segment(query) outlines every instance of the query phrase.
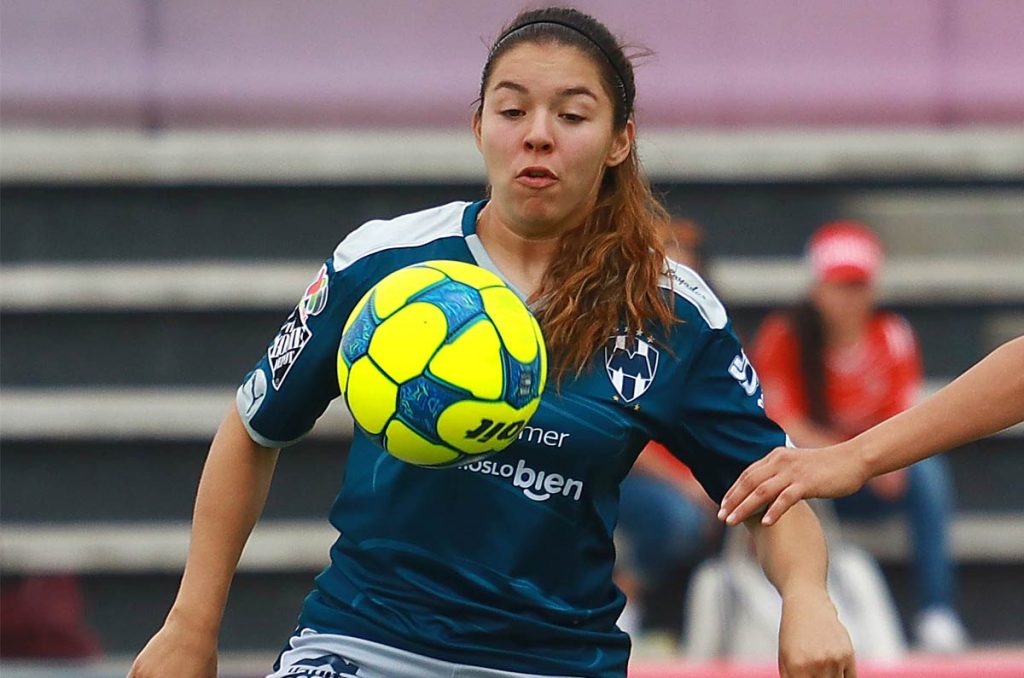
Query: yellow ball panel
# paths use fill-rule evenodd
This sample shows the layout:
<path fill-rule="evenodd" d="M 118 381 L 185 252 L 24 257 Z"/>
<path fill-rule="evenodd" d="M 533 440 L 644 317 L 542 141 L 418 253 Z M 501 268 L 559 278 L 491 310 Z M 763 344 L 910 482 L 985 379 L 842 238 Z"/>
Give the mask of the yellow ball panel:
<path fill-rule="evenodd" d="M 343 334 L 348 330 L 358 316 L 360 312 L 369 300 L 373 292 L 373 288 L 365 293 L 352 310 L 343 328 Z"/>
<path fill-rule="evenodd" d="M 444 381 L 469 391 L 477 398 L 486 399 L 499 399 L 503 393 L 504 373 L 500 341 L 493 325 L 481 319 L 474 323 L 452 342 L 442 347 L 430 362 L 429 368 L 431 373 Z"/>
<path fill-rule="evenodd" d="M 458 459 L 459 455 L 451 449 L 432 443 L 421 436 L 402 422 L 396 419 L 387 427 L 386 436 L 386 447 L 389 453 L 402 460 L 417 465 L 430 466 L 450 463 Z"/>
<path fill-rule="evenodd" d="M 390 417 L 394 414 L 397 405 L 398 387 L 374 365 L 369 358 L 364 357 L 357 360 L 350 369 L 346 399 L 355 421 L 369 433 L 376 434 L 382 432 Z"/>
<path fill-rule="evenodd" d="M 338 382 L 341 394 L 345 395 L 347 388 L 348 377 L 350 371 L 346 363 L 344 358 L 339 350 L 336 363 L 337 369 Z"/>
<path fill-rule="evenodd" d="M 379 318 L 387 318 L 404 305 L 410 297 L 427 287 L 444 279 L 444 275 L 438 271 L 420 266 L 415 266 L 397 271 L 382 279 L 374 288 L 374 310 Z"/>
<path fill-rule="evenodd" d="M 503 402 L 487 403 L 472 401 L 462 401 L 453 404 L 443 411 L 438 419 L 437 426 L 439 437 L 453 447 L 467 454 L 479 454 L 501 450 L 516 440 L 519 433 L 537 409 L 539 402 L 539 398 L 518 410 Z"/>
<path fill-rule="evenodd" d="M 494 323 L 506 348 L 513 357 L 524 363 L 532 362 L 537 356 L 538 344 L 530 314 L 523 302 L 507 287 L 485 289 L 480 292 L 487 313 Z"/>
<path fill-rule="evenodd" d="M 424 262 L 424 265 L 442 271 L 450 278 L 478 289 L 495 286 L 504 286 L 504 282 L 495 274 L 478 266 L 458 261 L 442 260 Z"/>
<path fill-rule="evenodd" d="M 442 310 L 431 304 L 414 302 L 397 311 L 381 323 L 374 332 L 369 344 L 368 353 L 387 374 L 398 383 L 402 383 L 420 374 L 425 368 L 431 357 L 444 341 L 448 331 L 447 320 Z"/>

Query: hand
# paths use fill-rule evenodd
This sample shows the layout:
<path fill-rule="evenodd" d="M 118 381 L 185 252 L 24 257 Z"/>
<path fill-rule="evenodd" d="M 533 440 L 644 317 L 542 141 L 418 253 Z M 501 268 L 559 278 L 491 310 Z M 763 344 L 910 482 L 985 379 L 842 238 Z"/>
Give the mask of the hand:
<path fill-rule="evenodd" d="M 781 678 L 856 678 L 856 669 L 853 649 L 848 633 L 839 620 L 835 609 L 825 590 L 807 591 L 784 597 L 779 642 L 779 666 Z"/>
<path fill-rule="evenodd" d="M 216 634 L 200 633 L 181 623 L 174 622 L 169 618 L 162 628 L 153 636 L 133 662 L 127 678 L 217 678 L 217 668 Z"/>
<path fill-rule="evenodd" d="M 791 507 L 804 498 L 845 496 L 858 490 L 867 479 L 867 470 L 856 455 L 840 445 L 818 449 L 777 448 L 745 470 L 724 496 L 718 516 L 728 524 L 735 525 L 748 518 L 763 506 L 770 505 L 761 522 L 766 525 L 772 525 Z"/>

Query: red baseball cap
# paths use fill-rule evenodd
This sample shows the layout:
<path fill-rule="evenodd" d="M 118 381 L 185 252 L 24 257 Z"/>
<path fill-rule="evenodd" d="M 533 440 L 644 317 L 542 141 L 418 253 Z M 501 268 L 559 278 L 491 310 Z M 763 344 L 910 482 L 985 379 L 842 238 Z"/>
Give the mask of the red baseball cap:
<path fill-rule="evenodd" d="M 880 268 L 884 257 L 881 241 L 871 229 L 860 222 L 849 220 L 843 220 L 824 224 L 813 234 L 808 242 L 807 255 L 815 279 L 824 282 L 872 282 Z"/>

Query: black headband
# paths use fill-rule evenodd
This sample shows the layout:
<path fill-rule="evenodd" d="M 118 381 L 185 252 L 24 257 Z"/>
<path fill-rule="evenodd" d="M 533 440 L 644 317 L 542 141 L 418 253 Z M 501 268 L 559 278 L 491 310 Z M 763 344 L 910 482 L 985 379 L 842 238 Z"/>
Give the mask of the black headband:
<path fill-rule="evenodd" d="M 609 53 L 602 47 L 600 43 L 583 30 L 569 23 L 553 19 L 537 19 L 518 24 L 501 35 L 495 43 L 491 50 L 488 59 L 488 63 L 501 44 L 513 34 L 529 26 L 541 24 L 552 24 L 564 27 L 582 36 L 599 50 L 605 57 L 616 76 L 618 86 L 626 116 L 630 114 L 629 98 L 627 92 L 624 77 Z"/>

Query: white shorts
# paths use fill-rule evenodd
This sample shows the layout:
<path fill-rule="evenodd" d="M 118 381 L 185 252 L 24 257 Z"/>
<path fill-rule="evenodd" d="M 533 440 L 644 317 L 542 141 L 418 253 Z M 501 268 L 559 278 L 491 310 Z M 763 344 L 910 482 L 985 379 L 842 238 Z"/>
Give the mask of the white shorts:
<path fill-rule="evenodd" d="M 543 678 L 551 677 L 505 671 L 452 663 L 419 655 L 385 645 L 353 637 L 318 632 L 307 628 L 296 633 L 289 641 L 289 648 L 283 652 L 279 660 L 279 668 L 265 678 Z"/>

